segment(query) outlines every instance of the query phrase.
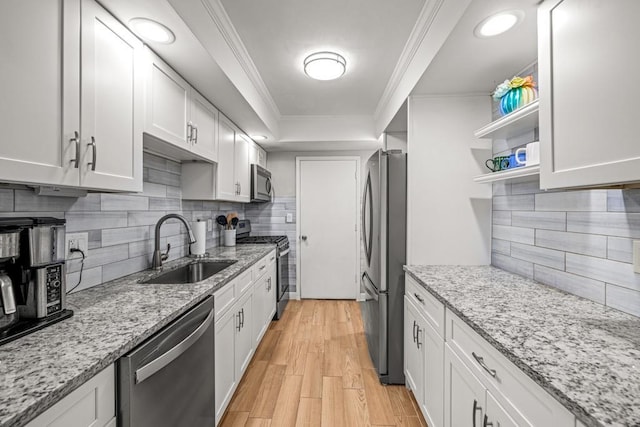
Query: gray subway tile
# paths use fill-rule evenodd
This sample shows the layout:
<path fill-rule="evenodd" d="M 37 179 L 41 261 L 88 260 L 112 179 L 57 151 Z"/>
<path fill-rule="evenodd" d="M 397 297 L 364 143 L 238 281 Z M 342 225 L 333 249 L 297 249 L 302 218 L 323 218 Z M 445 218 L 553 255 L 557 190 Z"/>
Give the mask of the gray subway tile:
<path fill-rule="evenodd" d="M 88 233 L 88 248 L 90 249 L 94 249 L 98 248 L 102 246 L 102 230 L 89 230 Z"/>
<path fill-rule="evenodd" d="M 127 226 L 127 212 L 70 212 L 66 214 L 67 223 L 66 228 L 67 233 L 68 232 L 94 230 L 99 229 L 125 227 Z"/>
<path fill-rule="evenodd" d="M 171 186 L 167 186 L 166 189 L 166 197 L 169 198 L 176 198 L 181 199 L 182 197 L 181 188 L 179 187 Z"/>
<path fill-rule="evenodd" d="M 497 253 L 493 252 L 491 257 L 492 261 L 491 260 L 492 265 L 502 269 L 528 278 L 533 279 L 533 263 L 526 261 L 521 260 Z"/>
<path fill-rule="evenodd" d="M 622 212 L 640 212 L 640 190 L 636 189 L 628 190 L 619 190 L 608 190 L 607 206 L 609 211 Z"/>
<path fill-rule="evenodd" d="M 492 192 L 493 196 L 497 196 L 510 195 L 511 193 L 511 184 L 507 182 L 498 182 L 493 184 L 492 188 Z"/>
<path fill-rule="evenodd" d="M 493 210 L 534 210 L 534 195 L 509 195 L 507 196 L 493 196 Z"/>
<path fill-rule="evenodd" d="M 606 286 L 606 305 L 624 312 L 640 317 L 640 292 L 633 290 L 617 286 L 607 283 Z"/>
<path fill-rule="evenodd" d="M 145 211 L 149 209 L 149 198 L 143 196 L 115 194 L 105 193 L 101 195 L 101 207 L 102 211 Z"/>
<path fill-rule="evenodd" d="M 633 239 L 621 238 L 609 236 L 607 239 L 608 242 L 607 247 L 607 258 L 618 261 L 628 263 L 633 263 Z"/>
<path fill-rule="evenodd" d="M 494 225 L 492 228 L 492 235 L 494 238 L 527 244 L 534 244 L 535 236 L 534 229 L 499 225 Z"/>
<path fill-rule="evenodd" d="M 566 212 L 549 212 L 527 211 L 513 211 L 511 215 L 511 225 L 521 227 L 534 228 L 539 229 L 558 230 L 562 231 L 566 230 Z"/>
<path fill-rule="evenodd" d="M 128 226 L 130 227 L 134 226 L 149 225 L 155 225 L 160 218 L 166 213 L 162 211 L 141 211 L 139 212 L 130 212 L 126 214 L 128 218 Z"/>
<path fill-rule="evenodd" d="M 536 230 L 535 243 L 537 246 L 598 257 L 605 258 L 607 250 L 607 240 L 606 236 L 597 235 L 546 230 Z"/>
<path fill-rule="evenodd" d="M 178 211 L 182 211 L 181 199 L 172 198 L 174 199 L 168 198 L 149 198 L 149 210 L 155 210 Z"/>
<path fill-rule="evenodd" d="M 14 190 L 8 189 L 0 189 L 0 211 L 10 212 L 14 210 Z"/>
<path fill-rule="evenodd" d="M 181 185 L 181 176 L 170 172 L 162 171 L 154 169 L 149 169 L 147 181 L 152 183 L 161 184 L 169 186 L 178 187 Z"/>
<path fill-rule="evenodd" d="M 128 244 L 111 246 L 89 250 L 84 261 L 84 268 L 88 269 L 128 259 L 129 255 L 128 250 Z M 67 272 L 70 273 L 79 271 L 82 263 L 75 262 L 67 266 Z"/>
<path fill-rule="evenodd" d="M 534 194 L 542 192 L 540 188 L 539 179 L 535 178 L 535 179 L 527 181 L 521 182 L 516 182 L 512 183 L 511 188 L 511 194 L 514 195 Z"/>
<path fill-rule="evenodd" d="M 133 242 L 129 244 L 129 256 L 132 258 L 153 253 L 154 247 L 154 239 L 144 240 Z"/>
<path fill-rule="evenodd" d="M 162 171 L 167 171 L 167 160 L 163 158 L 147 152 L 143 152 L 143 165 L 145 168 L 154 169 Z"/>
<path fill-rule="evenodd" d="M 77 198 L 75 202 L 70 206 L 69 211 L 101 211 L 101 194 L 97 193 L 90 193 L 85 196 Z"/>
<path fill-rule="evenodd" d="M 71 206 L 76 202 L 76 198 L 72 197 L 44 196 L 38 196 L 31 190 L 15 190 L 15 194 L 14 207 L 15 211 L 35 212 L 42 211 L 68 211 Z"/>
<path fill-rule="evenodd" d="M 516 243 L 511 243 L 511 257 L 527 261 L 557 269 L 564 270 L 565 266 L 565 254 L 564 252 L 551 249 L 542 248 L 535 246 Z"/>
<path fill-rule="evenodd" d="M 640 274 L 634 273 L 632 264 L 623 263 L 616 261 L 600 258 L 591 257 L 582 255 L 566 253 L 566 271 L 583 276 L 632 289 L 636 290 L 640 290 Z"/>
<path fill-rule="evenodd" d="M 148 239 L 151 237 L 150 233 L 149 226 L 139 226 L 135 227 L 129 227 L 110 229 L 102 229 L 102 245 L 105 246 L 117 245 L 142 240 Z"/>
<path fill-rule="evenodd" d="M 143 195 L 150 197 L 167 197 L 167 188 L 165 185 L 148 182 L 143 182 Z"/>
<path fill-rule="evenodd" d="M 582 191 L 556 192 L 554 193 L 541 193 L 535 195 L 535 211 L 607 211 L 607 190 L 584 190 Z"/>
<path fill-rule="evenodd" d="M 496 239 L 492 239 L 492 244 L 491 248 L 492 252 L 500 253 L 506 255 L 510 255 L 511 243 L 508 241 Z"/>
<path fill-rule="evenodd" d="M 512 225 L 512 219 L 511 221 L 512 212 L 510 211 L 493 211 L 492 214 L 492 223 L 498 225 Z"/>
<path fill-rule="evenodd" d="M 94 267 L 96 268 L 85 269 L 82 271 L 82 275 L 80 278 L 80 271 L 72 273 L 66 275 L 66 282 L 67 292 L 74 288 L 72 293 L 80 291 L 102 283 L 102 267 Z M 68 308 L 75 308 L 72 306 Z"/>
<path fill-rule="evenodd" d="M 112 280 L 137 272 L 144 270 L 150 267 L 150 261 L 148 256 L 144 255 L 139 257 L 131 258 L 121 261 L 102 266 L 102 278 L 104 282 Z"/>
<path fill-rule="evenodd" d="M 571 231 L 584 233 L 633 238 L 640 238 L 640 213 L 591 212 L 569 212 L 567 215 L 567 231 Z"/>
<path fill-rule="evenodd" d="M 591 279 L 540 265 L 534 265 L 534 280 L 553 287 L 560 289 L 569 293 L 583 297 L 602 304 L 605 304 L 605 284 L 604 282 Z"/>
<path fill-rule="evenodd" d="M 166 170 L 175 174 L 179 174 L 180 175 L 182 171 L 182 168 L 181 163 L 175 161 L 169 160 L 167 160 L 167 166 Z"/>

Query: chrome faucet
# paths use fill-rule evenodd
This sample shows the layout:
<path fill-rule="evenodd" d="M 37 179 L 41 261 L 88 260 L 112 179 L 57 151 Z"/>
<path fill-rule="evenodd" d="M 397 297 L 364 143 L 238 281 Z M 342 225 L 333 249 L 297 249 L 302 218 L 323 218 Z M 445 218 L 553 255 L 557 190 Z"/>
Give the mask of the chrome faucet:
<path fill-rule="evenodd" d="M 152 261 L 152 268 L 158 270 L 162 268 L 162 262 L 167 260 L 170 249 L 170 244 L 167 244 L 167 252 L 163 254 L 160 250 L 160 229 L 162 224 L 168 219 L 179 219 L 185 226 L 189 236 L 189 243 L 192 244 L 196 242 L 196 239 L 189 224 L 185 218 L 178 214 L 167 214 L 159 219 L 155 227 L 155 248 Z"/>

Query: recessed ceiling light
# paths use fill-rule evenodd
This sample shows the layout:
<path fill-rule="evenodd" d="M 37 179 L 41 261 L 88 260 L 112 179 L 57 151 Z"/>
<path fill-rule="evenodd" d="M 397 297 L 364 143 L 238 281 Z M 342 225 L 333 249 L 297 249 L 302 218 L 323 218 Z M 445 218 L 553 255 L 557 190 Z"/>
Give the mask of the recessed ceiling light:
<path fill-rule="evenodd" d="M 332 80 L 340 77 L 346 72 L 346 60 L 342 55 L 332 52 L 316 52 L 306 57 L 304 61 L 304 72 L 310 77 L 319 80 Z"/>
<path fill-rule="evenodd" d="M 524 17 L 524 12 L 519 10 L 502 12 L 492 15 L 485 19 L 476 26 L 474 30 L 474 33 L 477 37 L 484 38 L 495 36 L 506 32 L 520 22 Z"/>
<path fill-rule="evenodd" d="M 262 141 L 267 140 L 267 137 L 264 135 L 251 135 L 250 137 L 254 140 L 258 140 Z"/>
<path fill-rule="evenodd" d="M 134 18 L 128 21 L 134 32 L 139 36 L 147 41 L 165 44 L 172 44 L 175 40 L 175 35 L 169 28 L 155 21 L 145 18 Z"/>

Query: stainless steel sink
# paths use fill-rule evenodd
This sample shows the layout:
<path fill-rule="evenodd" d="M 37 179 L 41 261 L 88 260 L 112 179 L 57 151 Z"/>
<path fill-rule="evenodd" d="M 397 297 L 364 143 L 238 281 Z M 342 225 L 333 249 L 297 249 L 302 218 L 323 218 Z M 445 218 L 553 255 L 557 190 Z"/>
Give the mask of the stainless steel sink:
<path fill-rule="evenodd" d="M 238 261 L 197 261 L 169 271 L 162 273 L 157 276 L 141 283 L 150 284 L 174 284 L 195 283 L 206 279 L 232 265 Z"/>

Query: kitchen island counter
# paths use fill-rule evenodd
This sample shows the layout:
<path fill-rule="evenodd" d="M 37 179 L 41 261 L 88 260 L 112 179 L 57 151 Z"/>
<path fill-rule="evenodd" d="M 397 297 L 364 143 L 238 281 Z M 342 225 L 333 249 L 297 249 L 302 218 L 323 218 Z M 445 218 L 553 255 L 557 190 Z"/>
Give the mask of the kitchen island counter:
<path fill-rule="evenodd" d="M 596 303 L 490 266 L 405 266 L 405 271 L 493 346 L 588 426 L 640 426 L 640 319 Z"/>
<path fill-rule="evenodd" d="M 140 284 L 159 273 L 146 270 L 69 295 L 67 299 L 68 307 L 74 311 L 73 317 L 0 347 L 0 376 L 2 383 L 0 390 L 0 427 L 15 427 L 24 425 L 78 387 L 214 292 L 224 286 L 273 250 L 275 245 L 246 245 L 232 247 L 217 247 L 209 250 L 209 257 L 203 260 L 233 260 L 237 262 L 205 280 L 191 284 Z M 194 261 L 188 257 L 165 263 L 164 271 L 174 269 Z"/>

